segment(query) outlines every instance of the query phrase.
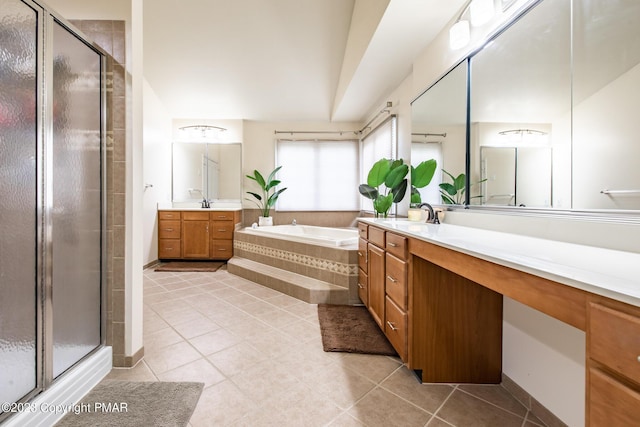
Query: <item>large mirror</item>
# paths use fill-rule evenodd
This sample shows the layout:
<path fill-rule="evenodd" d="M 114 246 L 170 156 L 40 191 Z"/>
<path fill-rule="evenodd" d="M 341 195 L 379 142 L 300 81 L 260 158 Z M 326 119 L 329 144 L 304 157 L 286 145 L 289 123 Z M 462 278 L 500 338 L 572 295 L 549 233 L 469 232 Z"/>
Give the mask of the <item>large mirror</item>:
<path fill-rule="evenodd" d="M 542 0 L 469 58 L 469 102 L 470 122 L 466 125 L 469 136 L 469 164 L 470 204 L 476 205 L 592 211 L 611 210 L 640 211 L 640 146 L 637 142 L 640 126 L 637 114 L 640 108 L 640 3 L 636 0 L 579 0 Z M 439 118 L 442 111 L 419 112 L 423 99 L 429 99 L 436 86 L 457 85 L 450 92 L 437 94 L 442 99 L 456 98 L 467 82 L 456 82 L 449 73 L 414 102 L 413 132 L 420 132 L 426 122 Z M 459 99 L 459 108 L 466 106 L 467 98 Z M 466 155 L 460 152 L 457 162 L 461 165 Z M 445 169 L 450 159 L 444 158 Z"/>
<path fill-rule="evenodd" d="M 465 61 L 454 68 L 430 88 L 412 104 L 412 122 L 411 163 L 414 167 L 426 160 L 435 159 L 437 163 L 436 173 L 430 184 L 426 187 L 419 189 L 422 201 L 434 204 L 444 203 L 439 191 L 439 185 L 442 181 L 451 183 L 452 179 L 448 174 L 457 177 L 465 172 L 466 132 L 466 100 L 467 62 Z M 451 197 L 452 201 L 456 203 L 464 204 L 464 193 L 460 191 Z"/>
<path fill-rule="evenodd" d="M 475 189 L 472 204 L 545 208 L 555 207 L 570 208 L 571 86 L 571 36 L 570 32 L 571 4 L 564 0 L 544 0 L 471 58 L 470 124 L 471 128 L 471 181 L 481 183 Z"/>
<path fill-rule="evenodd" d="M 178 142 L 172 144 L 172 202 L 198 202 L 204 199 L 212 201 L 222 200 L 227 201 L 240 201 L 242 196 L 241 153 L 241 144 L 186 143 Z"/>

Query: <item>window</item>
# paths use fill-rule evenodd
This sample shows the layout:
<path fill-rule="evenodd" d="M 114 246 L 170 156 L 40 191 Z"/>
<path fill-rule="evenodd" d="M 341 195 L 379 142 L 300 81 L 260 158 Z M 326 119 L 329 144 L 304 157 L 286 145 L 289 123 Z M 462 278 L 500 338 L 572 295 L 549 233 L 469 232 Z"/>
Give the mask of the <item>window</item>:
<path fill-rule="evenodd" d="M 277 206 L 278 210 L 339 211 L 359 211 L 358 194 L 358 140 L 277 140 L 277 165 L 284 166 L 278 173 L 278 178 L 287 189 L 279 198 Z"/>
<path fill-rule="evenodd" d="M 423 161 L 431 159 L 435 159 L 437 164 L 437 169 L 430 184 L 423 188 L 418 189 L 421 195 L 421 201 L 434 204 L 442 204 L 439 189 L 440 191 L 439 185 L 442 181 L 442 166 L 443 162 L 442 157 L 442 144 L 439 142 L 417 142 L 413 141 L 411 149 L 412 165 L 415 167 Z"/>
<path fill-rule="evenodd" d="M 374 163 L 382 158 L 395 159 L 397 155 L 397 148 L 396 143 L 397 139 L 396 122 L 396 115 L 390 117 L 375 128 L 367 135 L 362 140 L 362 158 L 360 179 L 359 183 L 366 183 L 368 174 Z M 362 210 L 372 210 L 372 204 L 371 200 L 360 196 Z"/>

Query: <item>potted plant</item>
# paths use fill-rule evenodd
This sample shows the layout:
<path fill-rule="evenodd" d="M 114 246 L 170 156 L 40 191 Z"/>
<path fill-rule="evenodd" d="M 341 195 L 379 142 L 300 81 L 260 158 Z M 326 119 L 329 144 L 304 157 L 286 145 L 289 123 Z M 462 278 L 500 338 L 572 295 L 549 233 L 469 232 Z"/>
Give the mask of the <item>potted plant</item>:
<path fill-rule="evenodd" d="M 387 217 L 392 204 L 400 202 L 404 197 L 407 187 L 407 181 L 406 176 L 409 171 L 409 167 L 404 163 L 402 159 L 396 160 L 383 158 L 375 162 L 368 174 L 367 183 L 359 185 L 359 191 L 363 196 L 372 200 L 376 217 Z M 384 184 L 386 192 L 380 187 Z"/>
<path fill-rule="evenodd" d="M 422 202 L 420 193 L 418 189 L 425 187 L 430 184 L 437 168 L 437 163 L 435 159 L 430 159 L 420 163 L 417 167 L 411 166 L 411 205 L 418 205 Z"/>
<path fill-rule="evenodd" d="M 465 201 L 464 197 L 466 190 L 466 176 L 463 172 L 456 177 L 443 169 L 442 172 L 452 179 L 451 183 L 444 182 L 439 185 L 443 204 L 463 204 Z M 472 199 L 482 197 L 482 195 L 471 196 Z M 488 179 L 484 179 L 478 182 L 478 184 L 485 182 Z"/>
<path fill-rule="evenodd" d="M 276 191 L 274 188 L 282 182 L 276 179 L 275 180 L 275 175 L 283 166 L 278 166 L 269 174 L 267 179 L 265 180 L 263 176 L 258 170 L 254 170 L 253 175 L 246 175 L 246 177 L 257 182 L 261 189 L 261 194 L 253 192 L 247 191 L 247 193 L 253 196 L 256 200 L 247 198 L 245 199 L 251 201 L 257 205 L 261 211 L 261 215 L 259 219 L 259 225 L 273 225 L 273 220 L 270 216 L 270 210 L 275 204 L 280 194 L 286 190 L 286 187 Z"/>

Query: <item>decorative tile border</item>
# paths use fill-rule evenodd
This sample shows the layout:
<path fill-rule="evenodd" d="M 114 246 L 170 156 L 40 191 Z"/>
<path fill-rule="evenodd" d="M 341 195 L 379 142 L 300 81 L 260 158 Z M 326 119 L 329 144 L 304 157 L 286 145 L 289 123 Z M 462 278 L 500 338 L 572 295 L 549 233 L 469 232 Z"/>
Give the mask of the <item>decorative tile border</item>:
<path fill-rule="evenodd" d="M 240 250 L 281 260 L 291 262 L 309 267 L 330 271 L 341 275 L 354 276 L 358 276 L 358 268 L 357 264 L 346 264 L 319 258 L 317 258 L 297 253 L 246 242 L 237 240 L 234 240 L 234 249 Z"/>

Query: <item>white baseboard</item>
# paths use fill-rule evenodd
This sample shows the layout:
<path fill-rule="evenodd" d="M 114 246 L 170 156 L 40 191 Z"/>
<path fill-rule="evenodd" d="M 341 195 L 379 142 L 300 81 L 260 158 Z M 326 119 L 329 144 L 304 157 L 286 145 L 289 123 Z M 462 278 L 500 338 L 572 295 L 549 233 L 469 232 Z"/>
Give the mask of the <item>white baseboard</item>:
<path fill-rule="evenodd" d="M 67 413 L 73 411 L 74 406 L 112 370 L 112 347 L 103 347 L 90 356 L 53 384 L 50 388 L 38 395 L 28 403 L 28 407 L 33 410 L 19 413 L 3 422 L 1 427 L 48 427 L 53 425 L 57 422 Z"/>

